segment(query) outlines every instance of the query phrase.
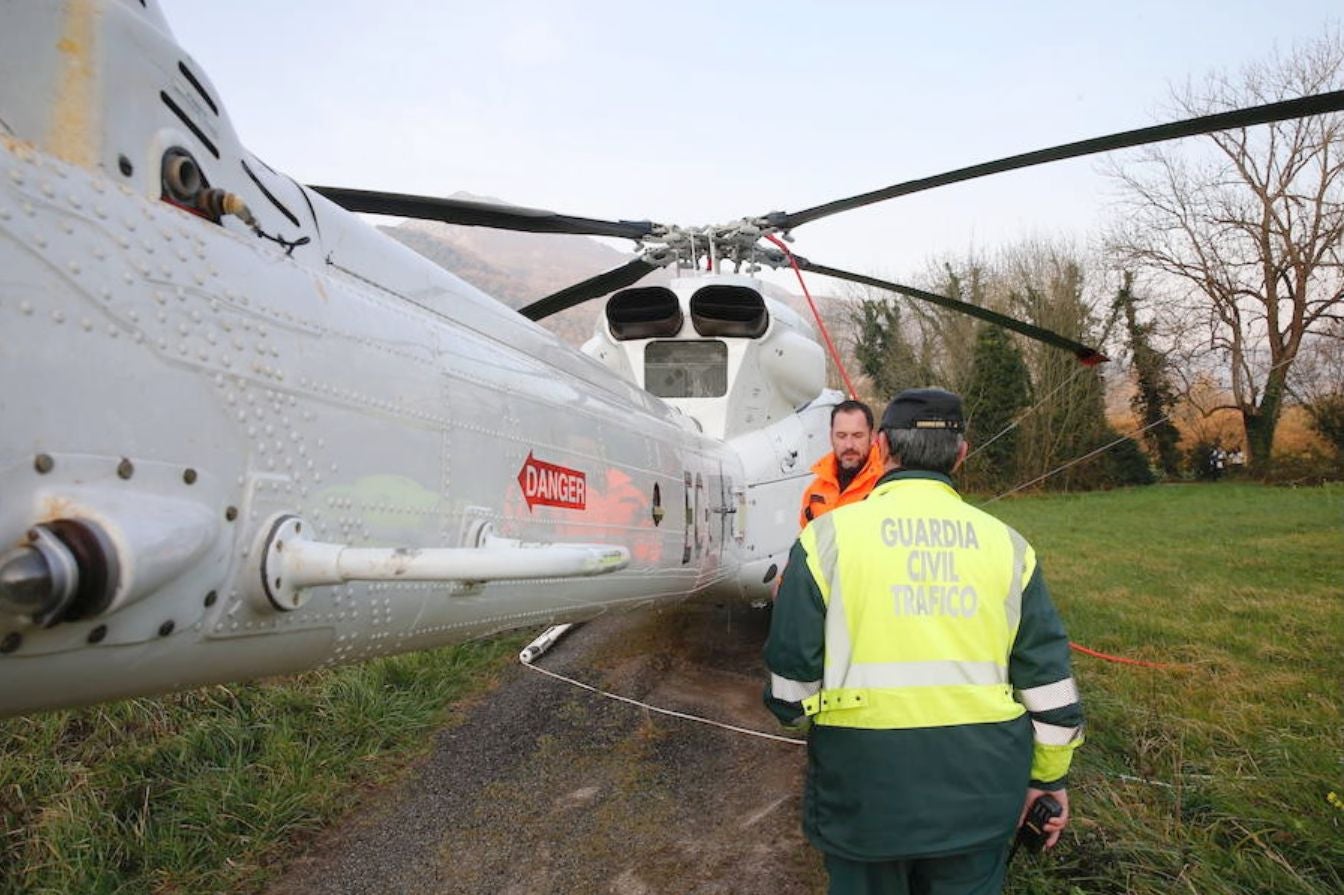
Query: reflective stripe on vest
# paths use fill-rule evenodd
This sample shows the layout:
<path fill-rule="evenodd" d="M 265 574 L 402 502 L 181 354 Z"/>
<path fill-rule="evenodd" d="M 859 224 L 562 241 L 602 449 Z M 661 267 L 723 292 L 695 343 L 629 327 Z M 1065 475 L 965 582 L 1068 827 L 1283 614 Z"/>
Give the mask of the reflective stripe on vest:
<path fill-rule="evenodd" d="M 1074 678 L 1070 677 L 1050 684 L 1021 690 L 1018 695 L 1024 706 L 1031 712 L 1044 712 L 1066 707 L 1077 703 L 1080 698 Z"/>
<path fill-rule="evenodd" d="M 811 523 L 801 535 L 809 566 L 826 605 L 825 658 L 821 692 L 803 702 L 804 711 L 818 724 L 883 729 L 942 726 L 1010 720 L 1024 713 L 1008 685 L 1007 661 L 1020 619 L 1022 590 L 1034 566 L 1034 555 L 1024 539 L 1009 527 L 963 503 L 953 489 L 935 480 L 901 479 L 878 487 L 866 502 L 830 512 Z"/>
<path fill-rule="evenodd" d="M 771 673 L 771 695 L 775 698 L 785 702 L 801 702 L 817 694 L 821 688 L 821 681 L 799 682 Z"/>
<path fill-rule="evenodd" d="M 1048 724 L 1033 719 L 1034 742 L 1048 746 L 1066 746 L 1072 744 L 1082 736 L 1082 727 L 1070 727 Z"/>

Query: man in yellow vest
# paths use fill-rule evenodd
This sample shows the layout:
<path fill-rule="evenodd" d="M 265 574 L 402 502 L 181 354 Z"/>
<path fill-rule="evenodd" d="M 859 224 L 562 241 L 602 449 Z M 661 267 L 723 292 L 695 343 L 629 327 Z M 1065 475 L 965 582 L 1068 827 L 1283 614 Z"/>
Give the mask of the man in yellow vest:
<path fill-rule="evenodd" d="M 886 471 L 867 500 L 823 514 L 804 529 L 791 554 L 776 602 L 764 658 L 772 676 L 765 703 L 786 725 L 808 731 L 808 764 L 803 823 L 808 839 L 825 855 L 832 893 L 925 893 L 929 895 L 992 895 L 1002 890 L 1010 841 L 1030 806 L 1047 791 L 1062 805 L 1063 815 L 1045 825 L 1051 847 L 1068 821 L 1067 775 L 1073 751 L 1082 741 L 1083 714 L 1070 668 L 1068 640 L 1031 546 L 1012 528 L 961 501 L 948 476 L 966 458 L 961 400 L 936 388 L 903 391 L 885 410 L 876 442 Z"/>

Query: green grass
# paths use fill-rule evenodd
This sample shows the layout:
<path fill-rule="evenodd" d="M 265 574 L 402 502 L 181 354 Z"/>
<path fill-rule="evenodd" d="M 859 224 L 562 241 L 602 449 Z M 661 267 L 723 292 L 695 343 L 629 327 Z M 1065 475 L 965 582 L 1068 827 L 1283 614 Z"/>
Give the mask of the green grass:
<path fill-rule="evenodd" d="M 525 640 L 516 635 L 265 683 L 203 689 L 156 699 L 143 699 L 0 722 L 0 893 L 199 893 L 252 891 L 275 870 L 278 859 L 357 801 L 364 788 L 386 778 L 430 745 L 427 733 L 450 720 L 450 703 L 483 688 Z"/>
<path fill-rule="evenodd" d="M 1070 783 L 1076 821 L 1055 854 L 1014 868 L 1009 892 L 1062 893 L 1305 893 L 1344 893 L 1344 809 L 1329 800 L 1330 792 L 1344 799 L 1344 651 L 1344 486 L 1291 489 L 1225 484 L 1213 486 L 1170 486 L 1079 495 L 1040 496 L 996 502 L 986 508 L 1019 529 L 1036 546 L 1052 592 L 1074 641 L 1103 652 L 1172 665 L 1164 670 L 1137 668 L 1074 654 L 1074 666 L 1088 712 L 1089 736 L 1076 761 Z"/>
<path fill-rule="evenodd" d="M 1344 809 L 1327 801 L 1332 791 L 1344 800 L 1344 652 L 1344 486 L 1285 489 L 1223 484 L 1025 497 L 988 507 L 1032 540 L 1073 640 L 1105 652 L 1173 665 L 1161 671 L 1074 657 L 1089 717 L 1089 733 L 1070 780 L 1076 818 L 1060 847 L 1042 859 L 1018 856 L 1007 891 L 1048 895 L 1188 892 L 1203 895 L 1323 895 L 1344 892 Z M 208 688 L 174 696 L 0 722 L 0 893 L 250 892 L 305 839 L 429 746 L 427 733 L 451 718 L 445 705 L 480 688 L 522 643 L 516 636 L 259 685 Z"/>

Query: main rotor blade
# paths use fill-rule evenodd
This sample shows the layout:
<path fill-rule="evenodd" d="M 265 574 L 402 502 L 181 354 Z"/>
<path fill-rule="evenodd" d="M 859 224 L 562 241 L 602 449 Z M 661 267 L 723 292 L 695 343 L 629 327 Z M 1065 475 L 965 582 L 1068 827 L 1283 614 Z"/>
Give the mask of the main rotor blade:
<path fill-rule="evenodd" d="M 1005 158 L 903 183 L 791 213 L 775 212 L 765 216 L 766 222 L 785 231 L 821 218 L 897 197 L 998 173 L 1076 157 L 1225 130 L 1240 128 L 1282 120 L 1344 110 L 1344 90 L 1342 90 L 1122 132 L 1108 136 L 1074 142 Z"/>
<path fill-rule="evenodd" d="M 520 314 L 535 321 L 631 285 L 664 265 L 641 256 L 617 268 L 612 269 L 547 296 L 519 309 Z"/>
<path fill-rule="evenodd" d="M 650 221 L 609 221 L 564 215 L 546 210 L 461 199 L 433 197 L 326 186 L 310 186 L 313 190 L 350 211 L 409 217 L 469 226 L 479 226 L 518 231 L 618 237 L 638 239 L 652 234 L 657 227 Z"/>
<path fill-rule="evenodd" d="M 1081 363 L 1087 366 L 1093 366 L 1109 360 L 1098 351 L 1054 332 L 982 307 L 916 288 L 864 275 L 815 264 L 804 258 L 795 256 L 800 268 L 815 273 L 895 292 L 913 298 L 966 314 L 1024 335 L 1031 339 L 1072 352 Z"/>

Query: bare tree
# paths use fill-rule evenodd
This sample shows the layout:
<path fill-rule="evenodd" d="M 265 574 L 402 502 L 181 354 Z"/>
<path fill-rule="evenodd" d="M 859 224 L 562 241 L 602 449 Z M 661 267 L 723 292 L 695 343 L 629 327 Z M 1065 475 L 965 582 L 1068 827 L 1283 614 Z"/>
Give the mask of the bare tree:
<path fill-rule="evenodd" d="M 1190 146 L 1149 148 L 1136 161 L 1112 168 L 1122 185 L 1127 207 L 1112 241 L 1126 262 L 1158 271 L 1184 285 L 1185 300 L 1163 310 L 1171 326 L 1195 326 L 1201 334 L 1198 350 L 1215 352 L 1244 425 L 1247 451 L 1253 470 L 1265 469 L 1293 365 L 1307 335 L 1340 318 L 1344 308 L 1344 272 L 1341 268 L 1341 240 L 1344 236 L 1344 116 L 1335 114 L 1213 134 L 1200 142 L 1203 153 Z M 1200 88 L 1188 87 L 1173 94 L 1176 107 L 1186 117 L 1334 90 L 1344 86 L 1344 41 L 1337 31 L 1313 43 L 1246 68 L 1238 76 L 1213 75 Z M 1198 358 L 1190 357 L 1186 369 L 1204 366 Z"/>

